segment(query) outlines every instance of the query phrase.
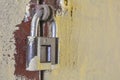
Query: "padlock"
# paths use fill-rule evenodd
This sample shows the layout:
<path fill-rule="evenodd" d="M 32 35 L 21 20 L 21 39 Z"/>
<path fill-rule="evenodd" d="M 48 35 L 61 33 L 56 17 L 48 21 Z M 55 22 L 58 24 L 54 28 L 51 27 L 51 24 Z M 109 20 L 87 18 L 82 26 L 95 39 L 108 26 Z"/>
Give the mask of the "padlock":
<path fill-rule="evenodd" d="M 38 25 L 39 21 L 45 21 L 49 18 L 50 18 L 51 15 L 53 15 L 53 10 L 51 6 L 45 5 L 40 5 L 38 10 L 36 11 L 35 15 L 34 15 L 31 23 L 31 27 L 30 36 L 28 36 L 27 48 L 26 59 L 26 70 L 31 71 L 47 70 L 51 70 L 53 65 L 59 64 L 58 63 L 58 38 L 56 36 L 56 25 L 54 20 L 52 16 L 51 19 L 53 19 L 51 23 L 51 36 L 47 37 L 42 36 L 38 36 L 38 33 L 41 33 L 37 31 L 42 31 L 37 29 L 39 29 Z"/>

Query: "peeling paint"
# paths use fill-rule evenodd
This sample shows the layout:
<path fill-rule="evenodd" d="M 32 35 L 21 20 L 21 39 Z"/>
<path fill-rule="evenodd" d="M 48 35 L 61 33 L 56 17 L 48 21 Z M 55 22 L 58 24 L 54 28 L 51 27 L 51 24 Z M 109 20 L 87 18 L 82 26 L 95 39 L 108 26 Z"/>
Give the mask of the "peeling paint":
<path fill-rule="evenodd" d="M 27 4 L 26 8 L 26 12 L 24 18 L 24 19 L 21 24 L 17 25 L 17 26 L 19 29 L 14 32 L 15 42 L 17 54 L 16 52 L 15 57 L 15 63 L 16 61 L 15 68 L 15 73 L 13 73 L 17 76 L 16 77 L 20 78 L 18 77 L 22 78 L 22 76 L 26 77 L 28 79 L 32 79 L 39 80 L 39 75 L 40 77 L 39 71 L 26 71 L 26 65 L 25 67 L 26 63 L 25 65 L 26 59 L 26 50 L 27 44 L 26 46 L 27 42 L 27 39 L 26 41 L 28 34 L 29 36 L 30 30 L 30 28 L 31 20 L 35 12 L 36 7 L 36 3 L 38 3 L 34 0 L 32 0 L 28 3 L 30 4 Z M 58 7 L 54 4 L 56 4 L 55 0 L 51 1 L 53 2 L 46 1 L 47 4 L 51 4 L 55 7 L 54 8 Z M 43 67 L 39 65 L 39 68 L 45 68 Z M 33 68 L 32 66 L 32 69 L 35 68 L 35 64 Z M 34 58 L 33 60 L 35 60 Z M 38 67 L 37 65 L 36 67 Z M 50 65 L 49 67 L 51 67 Z M 30 68 L 31 70 L 31 67 Z"/>
<path fill-rule="evenodd" d="M 16 77 L 18 75 L 23 75 L 29 79 L 31 79 L 35 78 L 36 80 L 40 80 L 38 79 L 39 77 L 39 72 L 32 72 L 26 71 L 26 64 L 25 66 L 26 62 L 25 64 L 26 60 L 26 49 L 27 45 L 26 47 L 27 43 L 26 41 L 28 34 L 29 36 L 30 27 L 29 29 L 30 25 L 30 21 L 28 22 L 21 22 L 23 23 L 17 26 L 19 26 L 19 30 L 15 31 L 14 35 L 15 33 L 16 47 L 17 54 L 15 54 L 15 62 L 16 60 L 15 69 L 15 73 Z"/>

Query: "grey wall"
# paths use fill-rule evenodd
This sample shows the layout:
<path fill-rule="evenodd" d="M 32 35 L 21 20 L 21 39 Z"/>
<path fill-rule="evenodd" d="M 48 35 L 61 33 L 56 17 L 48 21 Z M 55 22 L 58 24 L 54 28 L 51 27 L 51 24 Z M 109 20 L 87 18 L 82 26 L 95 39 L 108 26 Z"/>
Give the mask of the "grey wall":
<path fill-rule="evenodd" d="M 20 24 L 24 17 L 26 4 L 28 3 L 28 0 L 0 0 L 0 80 L 15 80 L 14 72 L 15 68 L 14 70 L 15 66 L 14 68 L 15 63 L 14 58 L 14 54 L 16 53 L 15 48 L 14 42 L 15 43 L 13 32 L 17 29 L 16 26 L 18 24 Z"/>

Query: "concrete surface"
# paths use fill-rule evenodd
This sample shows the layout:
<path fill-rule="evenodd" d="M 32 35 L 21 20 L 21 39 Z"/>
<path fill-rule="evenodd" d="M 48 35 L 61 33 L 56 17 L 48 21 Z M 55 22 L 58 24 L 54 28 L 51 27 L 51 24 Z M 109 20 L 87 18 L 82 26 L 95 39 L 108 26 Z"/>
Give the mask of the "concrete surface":
<path fill-rule="evenodd" d="M 15 48 L 14 41 L 15 43 L 13 32 L 17 29 L 16 26 L 18 24 L 20 24 L 24 17 L 26 4 L 28 3 L 28 0 L 0 0 L 0 80 L 15 80 L 14 71 L 15 70 L 14 63 L 15 65 L 14 56 L 15 52 L 16 53 Z"/>

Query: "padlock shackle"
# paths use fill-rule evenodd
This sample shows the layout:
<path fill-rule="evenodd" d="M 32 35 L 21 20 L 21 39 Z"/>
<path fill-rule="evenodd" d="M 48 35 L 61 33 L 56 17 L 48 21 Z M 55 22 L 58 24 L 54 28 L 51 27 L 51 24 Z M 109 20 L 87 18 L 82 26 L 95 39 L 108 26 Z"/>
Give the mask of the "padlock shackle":
<path fill-rule="evenodd" d="M 52 37 L 56 37 L 56 23 L 54 19 L 51 24 L 52 24 Z"/>
<path fill-rule="evenodd" d="M 31 24 L 30 36 L 37 36 L 37 30 L 38 24 L 43 13 L 43 12 L 44 11 L 40 10 L 38 11 L 37 11 L 33 17 Z"/>
<path fill-rule="evenodd" d="M 34 15 L 31 23 L 31 27 L 30 36 L 37 36 L 37 32 L 38 26 L 39 21 L 42 21 L 40 20 L 45 21 L 52 15 L 50 14 L 51 12 L 52 7 L 47 5 L 38 5 L 36 11 L 35 15 Z"/>

